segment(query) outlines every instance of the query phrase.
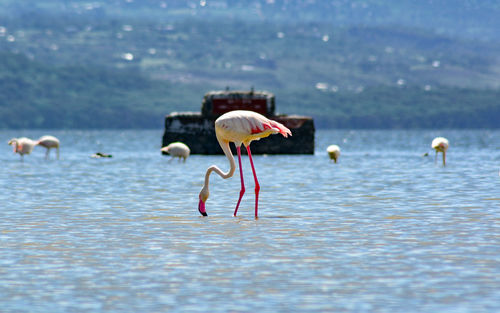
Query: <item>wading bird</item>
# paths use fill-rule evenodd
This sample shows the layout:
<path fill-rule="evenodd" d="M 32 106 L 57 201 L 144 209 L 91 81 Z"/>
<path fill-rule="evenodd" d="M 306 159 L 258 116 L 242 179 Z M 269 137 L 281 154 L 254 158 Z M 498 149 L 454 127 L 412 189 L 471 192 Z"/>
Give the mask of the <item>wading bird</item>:
<path fill-rule="evenodd" d="M 36 144 L 36 142 L 30 139 L 25 137 L 20 137 L 22 138 L 13 138 L 9 140 L 8 144 L 13 146 L 13 149 L 14 153 L 19 153 L 22 161 L 23 159 L 24 154 L 30 154 Z"/>
<path fill-rule="evenodd" d="M 236 110 L 224 114 L 215 121 L 215 127 L 216 137 L 228 160 L 229 160 L 230 168 L 228 172 L 224 173 L 217 166 L 213 165 L 208 168 L 205 175 L 204 185 L 199 195 L 199 203 L 198 210 L 203 216 L 207 216 L 205 208 L 205 203 L 209 196 L 209 177 L 213 170 L 215 172 L 224 179 L 232 177 L 235 170 L 235 161 L 229 146 L 230 141 L 235 144 L 238 156 L 241 182 L 241 188 L 239 198 L 234 213 L 235 217 L 245 190 L 241 161 L 241 143 L 245 146 L 247 151 L 253 174 L 255 183 L 255 218 L 258 218 L 258 197 L 260 188 L 253 163 L 250 147 L 250 142 L 266 137 L 270 135 L 280 133 L 285 137 L 292 135 L 290 130 L 283 125 L 275 121 L 271 120 L 256 112 L 241 110 Z"/>
<path fill-rule="evenodd" d="M 326 150 L 331 160 L 333 160 L 336 164 L 338 159 L 340 155 L 340 150 L 339 146 L 335 145 L 331 145 L 327 147 L 327 150 Z"/>
<path fill-rule="evenodd" d="M 57 155 L 57 159 L 59 159 L 59 150 L 60 142 L 56 137 L 48 135 L 47 135 L 40 137 L 36 144 L 42 146 L 46 148 L 46 152 L 45 157 L 47 160 L 49 157 L 50 149 L 55 148 L 56 150 Z"/>
<path fill-rule="evenodd" d="M 190 151 L 189 147 L 185 144 L 180 142 L 174 142 L 166 146 L 161 149 L 162 152 L 170 154 L 172 156 L 171 160 L 176 157 L 178 157 L 181 161 L 181 157 L 185 163 L 187 157 L 190 155 Z"/>
<path fill-rule="evenodd" d="M 447 139 L 443 137 L 436 137 L 432 142 L 431 147 L 436 150 L 435 158 L 435 162 L 437 162 L 437 158 L 438 152 L 442 152 L 443 166 L 447 165 L 446 164 L 446 152 L 449 146 L 449 143 Z"/>

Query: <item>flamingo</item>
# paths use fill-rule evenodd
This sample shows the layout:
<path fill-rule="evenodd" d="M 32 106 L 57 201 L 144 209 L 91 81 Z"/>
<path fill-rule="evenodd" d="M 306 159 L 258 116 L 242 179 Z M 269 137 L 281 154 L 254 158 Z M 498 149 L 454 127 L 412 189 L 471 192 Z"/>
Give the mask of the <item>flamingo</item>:
<path fill-rule="evenodd" d="M 172 156 L 171 160 L 175 157 L 179 157 L 179 161 L 180 161 L 182 157 L 184 162 L 185 162 L 187 157 L 190 155 L 190 151 L 189 147 L 185 144 L 181 142 L 174 142 L 162 148 L 161 151 L 169 154 Z"/>
<path fill-rule="evenodd" d="M 36 144 L 36 142 L 30 139 L 25 137 L 20 137 L 22 138 L 13 138 L 7 142 L 9 145 L 13 145 L 13 149 L 14 153 L 19 153 L 22 161 L 23 159 L 24 154 L 30 154 Z"/>
<path fill-rule="evenodd" d="M 326 150 L 331 160 L 334 160 L 335 163 L 337 163 L 337 159 L 339 158 L 340 154 L 340 150 L 339 146 L 335 145 L 331 145 L 327 147 L 327 150 Z"/>
<path fill-rule="evenodd" d="M 210 174 L 214 171 L 224 179 L 232 177 L 235 171 L 235 161 L 229 146 L 229 142 L 233 142 L 237 150 L 241 182 L 241 188 L 239 196 L 233 216 L 236 216 L 245 189 L 241 161 L 241 143 L 245 146 L 247 151 L 255 182 L 255 218 L 258 219 L 258 197 L 260 189 L 252 158 L 250 147 L 250 143 L 255 140 L 259 140 L 270 135 L 279 133 L 286 137 L 293 134 L 288 128 L 278 122 L 271 120 L 260 114 L 255 112 L 243 110 L 234 110 L 226 113 L 220 116 L 215 122 L 215 127 L 216 137 L 225 155 L 229 161 L 230 167 L 229 171 L 225 173 L 214 165 L 210 166 L 206 171 L 204 183 L 199 195 L 199 204 L 198 209 L 201 215 L 206 216 L 205 203 L 209 196 L 209 180 Z"/>
<path fill-rule="evenodd" d="M 48 135 L 47 135 L 40 137 L 36 143 L 38 145 L 42 146 L 46 148 L 46 153 L 45 158 L 48 159 L 49 157 L 50 149 L 55 148 L 56 148 L 57 154 L 57 159 L 59 159 L 59 150 L 60 142 L 56 137 Z"/>
<path fill-rule="evenodd" d="M 443 156 L 442 155 L 443 161 L 443 166 L 445 166 L 446 160 L 446 152 L 449 146 L 449 143 L 447 139 L 443 137 L 436 137 L 432 142 L 431 147 L 436 150 L 435 161 L 436 163 L 437 159 L 438 152 L 442 152 Z"/>

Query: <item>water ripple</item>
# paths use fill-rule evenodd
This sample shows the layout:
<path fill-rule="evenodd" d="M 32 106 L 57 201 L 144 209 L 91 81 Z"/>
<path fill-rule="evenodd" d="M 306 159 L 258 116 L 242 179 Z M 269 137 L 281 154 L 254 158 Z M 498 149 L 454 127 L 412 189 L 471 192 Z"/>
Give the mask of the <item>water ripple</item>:
<path fill-rule="evenodd" d="M 53 131 L 63 144 L 60 161 L 43 159 L 44 150 L 36 150 L 21 163 L 6 145 L 1 147 L 0 185 L 6 192 L 0 194 L 0 299 L 3 312 L 86 312 L 157 312 L 161 311 L 226 312 L 305 312 L 348 311 L 377 312 L 491 312 L 500 310 L 499 220 L 499 187 L 500 133 L 496 131 L 444 131 L 451 143 L 447 167 L 435 164 L 433 157 L 421 157 L 438 131 L 345 131 L 318 131 L 316 155 L 310 156 L 254 156 L 261 189 L 258 221 L 253 217 L 254 203 L 253 178 L 247 158 L 242 161 L 247 190 L 236 218 L 232 216 L 240 187 L 238 176 L 228 180 L 212 177 L 206 219 L 198 215 L 197 200 L 205 169 L 213 163 L 227 170 L 227 160 L 222 156 L 191 156 L 186 163 L 170 162 L 159 154 L 160 131 Z M 341 144 L 343 153 L 338 164 L 330 163 L 324 150 L 331 143 Z M 88 158 L 97 150 L 111 153 L 115 156 L 107 161 Z M 4 140 L 21 135 L 38 138 L 42 133 L 31 130 L 21 134 L 7 131 Z"/>

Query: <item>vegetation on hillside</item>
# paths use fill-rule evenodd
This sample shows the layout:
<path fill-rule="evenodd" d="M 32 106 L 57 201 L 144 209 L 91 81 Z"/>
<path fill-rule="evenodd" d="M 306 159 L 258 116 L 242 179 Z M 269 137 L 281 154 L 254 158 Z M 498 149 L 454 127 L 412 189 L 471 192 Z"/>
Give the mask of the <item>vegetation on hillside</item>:
<path fill-rule="evenodd" d="M 105 1 L 101 0 L 90 1 L 84 0 L 48 0 L 34 1 L 0 0 L 0 11 L 8 12 L 8 15 L 19 18 L 22 14 L 45 11 L 66 16 L 74 14 L 92 16 L 99 19 L 108 18 L 128 19 L 132 18 L 153 21 L 178 20 L 190 17 L 207 20 L 236 19 L 236 20 L 278 23 L 305 23 L 314 22 L 327 23 L 335 27 L 349 27 L 359 25 L 375 26 L 386 25 L 394 25 L 432 30 L 437 30 L 445 35 L 463 36 L 475 39 L 500 40 L 500 21 L 499 17 L 500 3 L 495 0 L 483 0 L 479 1 L 463 0 L 454 1 L 418 0 L 381 1 L 377 0 L 340 0 L 330 1 L 308 0 L 198 0 L 194 1 L 178 0 Z"/>
<path fill-rule="evenodd" d="M 391 128 L 420 127 L 499 127 L 500 55 L 500 46 L 491 35 L 488 41 L 479 41 L 440 34 L 425 28 L 416 28 L 417 24 L 402 26 L 389 25 L 366 19 L 368 24 L 347 26 L 321 18 L 322 14 L 335 11 L 338 17 L 366 11 L 349 11 L 342 0 L 336 9 L 329 2 L 313 4 L 306 1 L 274 1 L 273 6 L 268 6 L 270 2 L 251 0 L 244 2 L 254 9 L 246 13 L 241 4 L 219 1 L 221 7 L 217 10 L 210 1 L 202 9 L 200 1 L 188 6 L 184 1 L 169 1 L 166 8 L 157 8 L 159 1 L 98 2 L 44 0 L 30 6 L 22 2 L 0 0 L 0 18 L 0 128 L 102 128 L 161 127 L 163 116 L 172 111 L 198 111 L 203 94 L 209 90 L 230 87 L 234 89 L 264 89 L 276 93 L 278 112 L 313 115 L 319 127 Z M 498 9 L 493 2 L 487 1 L 470 12 L 475 24 L 481 14 L 487 19 L 485 8 L 493 12 Z M 385 5 L 376 5 L 376 1 L 355 1 L 356 5 L 366 5 L 375 13 Z M 386 13 L 392 16 L 402 6 L 413 7 L 408 1 L 403 1 Z M 263 15 L 261 19 L 247 18 L 259 5 Z M 463 6 L 451 9 L 455 17 L 464 15 Z M 277 20 L 269 19 L 273 11 Z M 432 16 L 426 10 L 422 16 Z M 218 14 L 226 17 L 212 19 Z M 152 18 L 143 18 L 151 12 Z"/>
<path fill-rule="evenodd" d="M 190 93 L 188 88 L 149 79 L 136 70 L 126 69 L 119 70 L 95 66 L 63 66 L 53 67 L 30 61 L 26 56 L 0 52 L 0 128 L 160 128 L 163 123 L 163 117 L 168 109 L 167 102 L 171 100 L 170 106 L 184 101 L 184 95 Z"/>
<path fill-rule="evenodd" d="M 500 112 L 500 90 L 479 90 L 475 89 L 441 86 L 433 90 L 427 90 L 417 87 L 403 87 L 399 88 L 379 86 L 368 88 L 360 93 L 323 93 L 310 100 L 319 105 L 309 106 L 302 103 L 295 103 L 294 112 L 308 112 L 313 115 L 317 126 L 324 128 L 352 128 L 369 129 L 378 128 L 382 129 L 393 128 L 401 129 L 412 128 L 500 128 Z M 300 95 L 291 94 L 289 101 Z M 321 107 L 320 102 L 326 104 Z"/>
<path fill-rule="evenodd" d="M 106 68 L 79 66 L 48 67 L 32 61 L 21 55 L 2 53 L 0 65 L 0 128 L 161 128 L 164 113 L 176 110 L 199 111 L 203 90 L 201 85 L 191 89 L 186 86 L 152 80 L 133 70 L 111 70 Z M 460 128 L 499 127 L 500 106 L 498 102 L 500 91 L 467 89 L 452 87 L 440 87 L 435 90 L 426 90 L 414 87 L 379 87 L 367 88 L 361 92 L 338 93 L 302 90 L 283 93 L 277 92 L 278 111 L 282 113 L 301 113 L 315 116 L 317 127 L 334 128 L 406 128 L 427 127 L 432 128 L 455 127 Z"/>

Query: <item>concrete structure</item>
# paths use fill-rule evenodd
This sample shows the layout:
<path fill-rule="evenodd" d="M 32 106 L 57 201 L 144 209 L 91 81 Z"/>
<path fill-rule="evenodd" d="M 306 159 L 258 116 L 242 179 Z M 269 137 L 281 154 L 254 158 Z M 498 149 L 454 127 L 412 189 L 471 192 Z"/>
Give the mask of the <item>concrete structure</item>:
<path fill-rule="evenodd" d="M 191 154 L 223 154 L 215 136 L 214 121 L 221 115 L 232 110 L 249 110 L 257 112 L 284 125 L 292 131 L 292 136 L 287 138 L 280 136 L 271 136 L 261 141 L 252 142 L 252 154 L 314 154 L 314 122 L 311 117 L 292 115 L 275 115 L 275 95 L 268 92 L 250 90 L 252 91 L 213 91 L 206 94 L 203 99 L 201 113 L 191 112 L 171 113 L 165 117 L 165 128 L 162 143 L 162 147 L 172 142 L 179 141 L 188 145 L 191 150 Z M 231 147 L 234 153 L 234 145 Z"/>

